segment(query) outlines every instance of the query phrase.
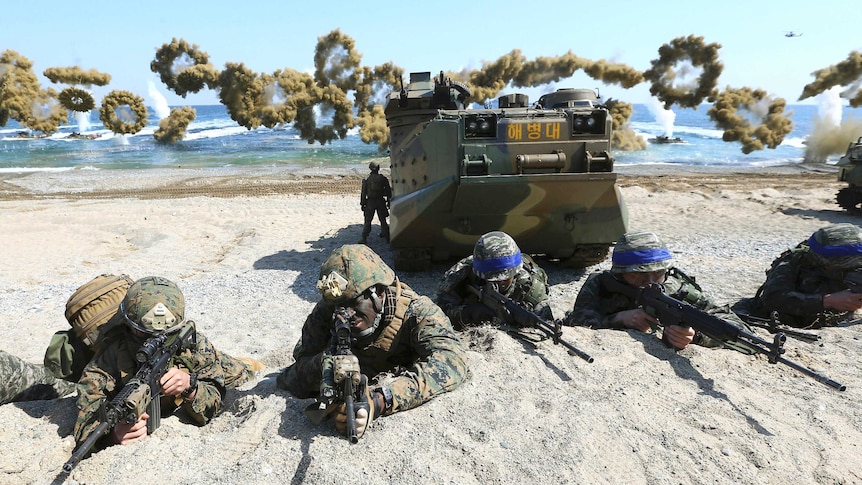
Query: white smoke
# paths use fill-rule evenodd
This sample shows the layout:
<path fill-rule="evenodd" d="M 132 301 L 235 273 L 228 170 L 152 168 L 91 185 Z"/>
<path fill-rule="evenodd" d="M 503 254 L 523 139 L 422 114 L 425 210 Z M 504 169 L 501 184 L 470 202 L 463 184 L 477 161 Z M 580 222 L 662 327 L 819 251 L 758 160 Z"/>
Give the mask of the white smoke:
<path fill-rule="evenodd" d="M 158 90 L 154 82 L 151 79 L 148 83 L 148 91 L 152 104 L 153 109 L 160 120 L 170 116 L 170 109 L 166 99 Z"/>
<path fill-rule="evenodd" d="M 75 111 L 74 116 L 76 120 L 77 126 L 77 132 L 82 133 L 90 130 L 91 124 L 89 119 L 90 115 L 90 111 L 82 112 Z"/>
<path fill-rule="evenodd" d="M 840 126 L 842 121 L 842 98 L 840 97 L 841 87 L 837 86 L 833 87 L 814 97 L 818 104 L 818 117 L 824 123 L 836 127 Z"/>
<path fill-rule="evenodd" d="M 664 109 L 664 104 L 657 98 L 651 96 L 647 105 L 648 109 L 653 115 L 656 121 L 661 125 L 664 132 L 663 135 L 668 137 L 672 137 L 673 133 L 676 114 L 670 109 Z"/>

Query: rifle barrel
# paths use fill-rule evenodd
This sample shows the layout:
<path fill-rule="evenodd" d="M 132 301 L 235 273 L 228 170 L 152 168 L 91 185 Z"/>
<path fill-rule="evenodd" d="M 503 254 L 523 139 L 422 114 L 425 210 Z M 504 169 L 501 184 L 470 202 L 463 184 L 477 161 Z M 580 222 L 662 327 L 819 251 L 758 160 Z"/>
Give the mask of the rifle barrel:
<path fill-rule="evenodd" d="M 541 319 L 537 327 L 547 335 L 554 338 L 555 343 L 559 343 L 569 350 L 569 352 L 581 358 L 589 363 L 594 363 L 594 358 L 585 352 L 579 349 L 570 343 L 563 340 L 556 335 L 556 329 L 548 328 L 549 324 Z"/>
<path fill-rule="evenodd" d="M 112 427 L 109 422 L 101 422 L 98 426 L 88 437 L 72 454 L 62 468 L 64 472 L 69 473 L 90 451 L 99 439 L 110 431 L 110 427 Z"/>

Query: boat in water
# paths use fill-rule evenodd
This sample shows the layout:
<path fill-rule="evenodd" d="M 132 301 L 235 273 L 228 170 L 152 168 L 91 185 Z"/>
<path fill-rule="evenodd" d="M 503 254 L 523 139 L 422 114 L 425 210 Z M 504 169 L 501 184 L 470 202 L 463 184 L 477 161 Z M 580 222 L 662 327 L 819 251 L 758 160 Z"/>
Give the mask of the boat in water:
<path fill-rule="evenodd" d="M 684 143 L 685 141 L 678 137 L 669 137 L 664 135 L 660 135 L 653 138 L 648 138 L 648 142 L 656 144 Z"/>

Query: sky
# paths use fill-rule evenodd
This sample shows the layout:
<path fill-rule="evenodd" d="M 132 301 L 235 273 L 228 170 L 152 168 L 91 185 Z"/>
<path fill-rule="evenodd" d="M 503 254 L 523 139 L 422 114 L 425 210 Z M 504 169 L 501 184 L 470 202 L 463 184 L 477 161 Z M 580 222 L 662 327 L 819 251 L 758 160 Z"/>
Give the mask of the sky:
<path fill-rule="evenodd" d="M 318 38 L 337 28 L 353 39 L 366 67 L 392 62 L 407 72 L 476 69 L 518 48 L 529 61 L 538 56 L 558 56 L 570 51 L 582 58 L 624 63 L 641 71 L 648 69 L 660 46 L 675 38 L 692 34 L 721 45 L 719 56 L 724 68 L 717 87 L 755 87 L 795 105 L 805 85 L 815 79 L 810 73 L 845 60 L 851 51 L 862 51 L 862 37 L 850 29 L 846 16 L 859 14 L 856 0 L 784 1 L 729 0 L 713 2 L 673 0 L 658 2 L 634 0 L 518 2 L 510 0 L 487 2 L 437 0 L 429 2 L 353 1 L 300 2 L 281 0 L 185 2 L 179 1 L 120 2 L 100 0 L 80 2 L 50 0 L 34 3 L 17 1 L 4 3 L 0 25 L 0 51 L 11 49 L 30 59 L 44 87 L 53 86 L 40 74 L 48 67 L 78 66 L 111 74 L 111 84 L 92 89 L 98 106 L 109 90 L 128 90 L 145 98 L 150 105 L 149 86 L 152 82 L 171 106 L 218 104 L 217 93 L 208 89 L 182 98 L 168 91 L 149 67 L 157 49 L 177 36 L 209 53 L 212 65 L 221 70 L 226 62 L 242 62 L 253 71 L 270 73 L 283 67 L 312 72 L 314 51 Z M 601 96 L 639 104 L 649 102 L 649 86 L 644 83 L 629 89 L 599 83 L 579 72 L 571 79 L 557 83 L 556 87 L 599 88 Z M 525 92 L 533 102 L 541 92 L 532 89 L 508 88 L 501 93 Z M 785 38 L 786 31 L 801 33 L 800 37 Z"/>

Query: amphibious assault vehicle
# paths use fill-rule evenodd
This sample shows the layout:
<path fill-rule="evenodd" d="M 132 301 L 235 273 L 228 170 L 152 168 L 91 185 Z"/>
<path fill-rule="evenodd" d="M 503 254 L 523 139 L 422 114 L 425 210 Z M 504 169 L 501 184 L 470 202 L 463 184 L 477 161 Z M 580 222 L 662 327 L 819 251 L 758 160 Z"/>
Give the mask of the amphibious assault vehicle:
<path fill-rule="evenodd" d="M 846 154 L 840 158 L 837 164 L 839 171 L 838 181 L 848 182 L 849 186 L 841 189 L 837 194 L 836 200 L 839 205 L 846 210 L 854 212 L 858 212 L 862 211 L 862 181 L 862 137 L 859 137 L 856 141 L 849 144 Z"/>
<path fill-rule="evenodd" d="M 430 72 L 411 73 L 409 85 L 390 94 L 384 113 L 389 127 L 392 188 L 390 242 L 395 254 L 395 269 L 412 271 L 426 269 L 432 261 L 452 260 L 471 254 L 478 237 L 491 230 L 504 230 L 516 240 L 522 252 L 556 259 L 568 266 L 583 267 L 603 261 L 611 244 L 626 231 L 627 213 L 616 182 L 610 146 L 612 119 L 594 91 L 587 89 L 562 89 L 543 95 L 533 107 L 524 93 L 499 96 L 497 108 L 467 109 L 466 101 L 471 93 L 466 86 L 440 75 L 432 77 Z"/>

